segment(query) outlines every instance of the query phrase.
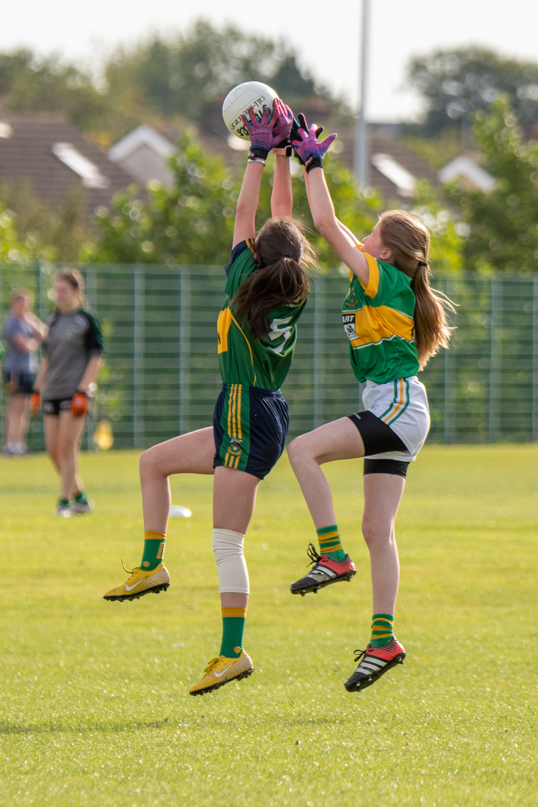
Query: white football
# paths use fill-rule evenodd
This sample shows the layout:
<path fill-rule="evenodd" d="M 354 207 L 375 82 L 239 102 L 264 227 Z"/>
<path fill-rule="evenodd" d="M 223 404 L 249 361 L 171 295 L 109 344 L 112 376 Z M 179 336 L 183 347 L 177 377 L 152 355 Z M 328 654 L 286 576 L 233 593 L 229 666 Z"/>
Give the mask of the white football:
<path fill-rule="evenodd" d="M 266 84 L 255 81 L 249 81 L 239 85 L 230 91 L 223 102 L 222 113 L 224 122 L 230 132 L 242 139 L 249 139 L 249 134 L 241 118 L 242 114 L 248 117 L 248 108 L 253 107 L 258 122 L 263 114 L 263 107 L 266 106 L 272 109 L 274 100 L 278 97 L 277 93 Z"/>

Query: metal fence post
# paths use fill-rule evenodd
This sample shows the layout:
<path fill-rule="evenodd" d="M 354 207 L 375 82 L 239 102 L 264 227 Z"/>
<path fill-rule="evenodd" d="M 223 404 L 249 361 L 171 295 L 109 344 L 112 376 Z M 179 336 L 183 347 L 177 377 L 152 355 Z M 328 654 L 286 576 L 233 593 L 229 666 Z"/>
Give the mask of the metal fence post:
<path fill-rule="evenodd" d="M 535 276 L 533 280 L 533 305 L 532 328 L 532 440 L 538 440 L 538 277 Z"/>
<path fill-rule="evenodd" d="M 313 377 L 313 420 L 314 428 L 316 428 L 324 422 L 324 392 L 325 368 L 324 364 L 325 344 L 325 286 L 323 277 L 319 276 L 315 279 L 314 292 L 314 326 Z"/>
<path fill-rule="evenodd" d="M 37 268 L 38 301 L 37 300 L 38 308 L 38 317 L 44 322 L 46 317 L 45 288 L 45 271 L 43 266 L 40 263 Z"/>
<path fill-rule="evenodd" d="M 454 388 L 455 384 L 454 361 L 454 343 L 449 348 L 444 351 L 444 414 L 443 425 L 444 441 L 451 444 L 454 440 L 454 426 L 455 422 L 454 403 Z M 451 279 L 447 279 L 446 284 L 446 294 L 451 300 L 453 296 L 453 291 Z"/>
<path fill-rule="evenodd" d="M 183 434 L 189 431 L 190 399 L 190 311 L 191 304 L 190 283 L 190 269 L 186 267 L 180 270 L 179 335 L 179 384 L 180 388 L 179 399 L 179 433 Z"/>
<path fill-rule="evenodd" d="M 95 265 L 85 267 L 86 296 L 87 308 L 95 310 L 97 306 L 96 295 L 96 279 L 95 275 L 96 269 Z M 94 450 L 95 446 L 92 442 L 92 434 L 95 429 L 95 420 L 97 416 L 95 409 L 95 398 L 94 400 L 94 408 L 91 414 L 86 418 L 85 431 L 85 442 L 87 451 Z"/>
<path fill-rule="evenodd" d="M 144 413 L 143 390 L 144 362 L 144 267 L 136 264 L 134 272 L 134 305 L 133 386 L 133 444 L 135 448 L 143 447 L 144 438 Z"/>
<path fill-rule="evenodd" d="M 500 422 L 499 402 L 500 358 L 501 340 L 499 339 L 500 317 L 502 302 L 502 277 L 491 277 L 490 346 L 489 398 L 488 439 L 492 443 L 498 439 Z"/>

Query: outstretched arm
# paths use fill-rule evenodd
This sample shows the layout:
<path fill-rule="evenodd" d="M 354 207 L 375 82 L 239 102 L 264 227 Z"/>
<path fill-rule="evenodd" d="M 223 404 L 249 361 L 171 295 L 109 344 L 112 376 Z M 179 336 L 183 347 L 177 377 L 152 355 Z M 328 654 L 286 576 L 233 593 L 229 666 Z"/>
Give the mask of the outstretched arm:
<path fill-rule="evenodd" d="M 275 162 L 275 168 L 273 186 L 271 198 L 271 215 L 275 218 L 291 217 L 293 201 L 289 157 L 291 153 L 290 136 L 293 123 L 293 114 L 290 108 L 279 99 L 275 99 L 274 106 L 276 121 L 273 131 L 274 138 L 277 144 L 274 148 Z"/>
<path fill-rule="evenodd" d="M 243 121 L 248 130 L 251 142 L 251 148 L 243 182 L 238 201 L 234 228 L 233 247 L 247 238 L 254 238 L 256 230 L 255 225 L 255 219 L 259 201 L 262 174 L 269 151 L 279 143 L 279 137 L 275 137 L 274 130 L 279 118 L 279 112 L 275 103 L 275 107 L 272 111 L 265 107 L 260 122 L 256 118 L 252 107 L 249 111 L 250 120 L 242 116 Z"/>
<path fill-rule="evenodd" d="M 350 269 L 364 284 L 368 284 L 369 276 L 369 268 L 366 258 L 356 247 L 359 243 L 355 236 L 336 218 L 334 208 L 325 179 L 323 168 L 313 168 L 309 174 L 309 202 L 315 227 L 327 242 Z"/>
<path fill-rule="evenodd" d="M 249 161 L 247 164 L 243 181 L 237 205 L 233 238 L 233 248 L 240 242 L 250 238 L 254 238 L 256 233 L 255 219 L 258 206 L 262 175 L 264 166 L 264 162 Z"/>
<path fill-rule="evenodd" d="M 360 246 L 361 242 L 349 228 L 337 219 L 338 224 L 341 230 L 350 237 L 356 246 Z M 304 178 L 309 206 L 311 207 L 310 202 L 311 199 L 310 192 L 309 175 L 304 166 L 303 165 L 303 170 Z"/>
<path fill-rule="evenodd" d="M 273 186 L 271 198 L 271 214 L 273 218 L 286 218 L 292 215 L 293 198 L 292 193 L 291 175 L 289 161 L 289 157 L 285 156 L 285 152 L 281 154 L 275 152 L 275 166 Z"/>
<path fill-rule="evenodd" d="M 293 147 L 305 166 L 308 199 L 315 227 L 342 260 L 361 281 L 367 285 L 369 278 L 369 267 L 366 259 L 357 248 L 360 242 L 337 218 L 324 175 L 322 163 L 329 147 L 336 137 L 336 134 L 331 135 L 323 141 L 318 141 L 320 131 L 313 125 L 307 130 L 305 126 L 298 131 L 299 140 L 293 140 Z"/>

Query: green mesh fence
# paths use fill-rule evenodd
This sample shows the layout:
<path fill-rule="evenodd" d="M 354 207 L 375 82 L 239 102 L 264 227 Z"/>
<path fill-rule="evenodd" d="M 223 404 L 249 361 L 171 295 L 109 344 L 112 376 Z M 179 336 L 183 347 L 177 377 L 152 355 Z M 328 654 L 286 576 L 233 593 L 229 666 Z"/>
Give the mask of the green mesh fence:
<path fill-rule="evenodd" d="M 86 279 L 88 303 L 101 322 L 106 344 L 106 365 L 99 378 L 97 405 L 87 427 L 84 448 L 93 448 L 92 437 L 98 412 L 105 413 L 112 424 L 116 448 L 143 448 L 182 433 L 211 424 L 213 408 L 220 386 L 216 347 L 216 320 L 223 298 L 223 271 L 221 267 L 128 265 L 97 265 L 80 267 Z M 538 438 L 538 278 L 528 276 L 437 275 L 435 285 L 459 304 L 453 322 L 457 327 L 450 350 L 435 356 L 421 376 L 428 389 L 432 415 L 430 442 L 530 441 Z M 349 367 L 348 342 L 341 325 L 340 306 L 347 290 L 347 277 L 337 271 L 315 278 L 308 305 L 300 322 L 298 344 L 292 368 L 283 389 L 291 409 L 290 438 L 360 408 L 360 390 Z M 44 319 L 54 306 L 49 296 L 52 267 L 21 267 L 12 264 L 0 266 L 0 308 L 3 319 L 8 311 L 10 290 L 22 286 L 31 290 L 35 297 L 34 311 Z M 28 441 L 31 450 L 43 449 L 42 422 L 32 421 Z"/>

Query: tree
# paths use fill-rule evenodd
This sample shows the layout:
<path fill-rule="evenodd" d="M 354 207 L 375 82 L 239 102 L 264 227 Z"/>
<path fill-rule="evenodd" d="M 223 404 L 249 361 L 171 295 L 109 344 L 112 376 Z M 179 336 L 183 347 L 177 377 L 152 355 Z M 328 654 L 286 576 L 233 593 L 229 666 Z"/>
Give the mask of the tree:
<path fill-rule="evenodd" d="M 430 264 L 435 273 L 440 272 L 452 272 L 464 269 L 463 254 L 463 248 L 467 227 L 445 204 L 440 203 L 436 196 L 434 188 L 425 180 L 419 180 L 413 206 L 411 212 L 419 216 L 430 232 L 431 239 L 430 246 Z"/>
<path fill-rule="evenodd" d="M 4 182 L 0 187 L 0 205 L 8 214 L 17 242 L 24 247 L 21 254 L 29 257 L 34 260 L 77 262 L 83 248 L 92 238 L 87 226 L 83 191 L 74 187 L 63 203 L 55 208 L 37 198 L 28 184 L 12 185 Z"/>
<path fill-rule="evenodd" d="M 490 104 L 502 94 L 509 96 L 514 112 L 522 124 L 538 119 L 538 64 L 504 58 L 489 49 L 477 47 L 470 47 L 452 50 L 438 50 L 428 55 L 412 59 L 407 70 L 408 83 L 423 96 L 427 104 L 425 123 L 427 135 L 434 135 L 447 127 L 457 125 L 470 126 L 473 112 L 487 110 Z"/>
<path fill-rule="evenodd" d="M 102 236 L 84 256 L 88 261 L 111 262 L 221 265 L 229 254 L 231 248 L 235 210 L 242 177 L 226 168 L 222 158 L 207 156 L 192 133 L 187 133 L 180 139 L 178 154 L 170 162 L 176 180 L 172 188 L 165 188 L 156 183 L 149 183 L 147 199 L 140 198 L 135 187 L 115 197 L 112 211 L 101 209 L 98 213 L 98 222 Z M 352 176 L 334 156 L 326 159 L 326 175 L 339 217 L 358 234 L 365 234 L 372 228 L 380 201 L 375 197 L 365 197 L 359 194 Z M 294 179 L 294 214 L 312 227 L 303 176 Z M 272 167 L 270 163 L 263 178 L 258 215 L 258 224 L 270 217 L 270 202 Z M 312 232 L 308 237 L 320 249 L 320 267 L 337 266 L 340 262 L 319 235 Z"/>
<path fill-rule="evenodd" d="M 310 74 L 300 64 L 295 50 L 284 41 L 246 34 L 231 25 L 218 29 L 206 20 L 198 20 L 188 30 L 165 37 L 156 34 L 133 46 L 118 46 L 101 60 L 101 81 L 97 87 L 92 73 L 62 60 L 58 55 L 40 56 L 27 48 L 0 54 L 0 94 L 9 110 L 24 112 L 49 112 L 63 115 L 92 134 L 99 143 L 108 145 L 129 131 L 142 120 L 157 117 L 167 119 L 180 118 L 199 123 L 205 104 L 220 98 L 235 85 L 250 79 L 257 79 L 270 84 L 293 105 L 317 92 L 332 103 L 335 109 L 347 112 L 342 102 L 334 99 L 325 88 L 318 86 Z"/>
<path fill-rule="evenodd" d="M 524 142 L 508 98 L 503 96 L 492 104 L 489 111 L 477 113 L 474 129 L 478 147 L 483 157 L 484 168 L 496 179 L 496 188 L 488 194 L 477 191 L 466 191 L 457 187 L 452 190 L 454 198 L 462 208 L 464 221 L 468 223 L 470 232 L 464 246 L 464 258 L 468 268 L 487 266 L 504 271 L 537 271 L 538 264 L 538 142 Z"/>
<path fill-rule="evenodd" d="M 169 163 L 175 177 L 173 188 L 166 188 L 157 183 L 149 183 L 146 200 L 140 197 L 136 185 L 115 196 L 112 212 L 102 208 L 97 211 L 98 223 L 102 236 L 88 253 L 86 258 L 100 262 L 161 263 L 169 265 L 183 264 L 207 264 L 220 263 L 230 248 L 237 191 L 232 175 L 220 157 L 207 156 L 190 131 L 181 137 L 178 154 Z"/>
<path fill-rule="evenodd" d="M 10 54 L 0 54 L 0 95 L 4 96 L 8 109 L 21 112 L 47 112 L 64 115 L 75 124 L 85 128 L 93 128 L 100 117 L 106 112 L 108 104 L 107 98 L 97 91 L 90 76 L 74 66 L 61 61 L 57 55 L 39 57 L 29 49 L 20 49 Z"/>
<path fill-rule="evenodd" d="M 108 58 L 103 72 L 111 95 L 129 92 L 139 105 L 157 115 L 167 118 L 180 115 L 194 122 L 199 120 L 205 104 L 223 95 L 236 85 L 247 80 L 259 80 L 270 84 L 290 102 L 307 97 L 316 92 L 316 85 L 312 77 L 299 66 L 296 52 L 283 41 L 277 42 L 267 38 L 246 34 L 231 24 L 217 30 L 209 21 L 199 19 L 185 32 L 166 38 L 156 35 L 132 48 L 120 48 Z"/>
<path fill-rule="evenodd" d="M 15 226 L 13 213 L 0 206 L 0 262 L 4 263 L 26 263 L 32 260 L 32 248 L 20 240 Z"/>

